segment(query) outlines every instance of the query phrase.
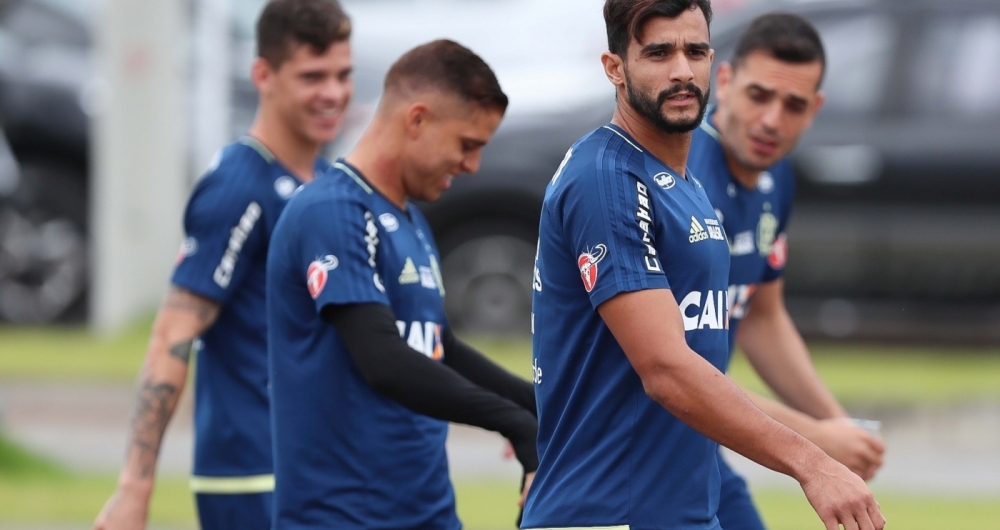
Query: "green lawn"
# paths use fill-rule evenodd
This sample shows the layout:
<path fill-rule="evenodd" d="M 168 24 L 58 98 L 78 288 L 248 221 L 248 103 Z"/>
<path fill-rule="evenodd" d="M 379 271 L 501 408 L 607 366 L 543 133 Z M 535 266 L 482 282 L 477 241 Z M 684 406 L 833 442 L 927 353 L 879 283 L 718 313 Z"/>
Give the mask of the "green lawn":
<path fill-rule="evenodd" d="M 834 393 L 848 406 L 875 407 L 922 406 L 1000 398 L 1000 349 L 926 348 L 853 345 L 849 346 L 818 345 L 812 349 L 819 371 Z M 148 320 L 113 338 L 98 338 L 79 328 L 29 329 L 0 327 L 0 381 L 16 379 L 87 379 L 101 381 L 133 381 L 142 361 L 150 324 Z M 84 475 L 71 473 L 0 439 L 0 525 L 53 521 L 85 525 L 94 517 L 116 484 L 114 475 Z M 965 530 L 996 529 L 1000 516 L 1000 499 L 927 498 L 882 492 L 877 495 L 892 528 L 911 530 L 958 528 Z M 512 529 L 517 499 L 516 484 L 463 482 L 456 485 L 460 515 L 470 530 Z M 806 530 L 823 528 L 798 491 L 764 490 L 755 495 L 771 530 Z M 158 484 L 152 509 L 153 523 L 193 529 L 193 508 L 185 477 L 162 477 Z M 530 343 L 525 340 L 479 339 L 469 340 L 507 368 L 527 378 L 531 371 Z M 763 388 L 743 358 L 735 359 L 731 375 L 746 387 L 760 392 Z"/>

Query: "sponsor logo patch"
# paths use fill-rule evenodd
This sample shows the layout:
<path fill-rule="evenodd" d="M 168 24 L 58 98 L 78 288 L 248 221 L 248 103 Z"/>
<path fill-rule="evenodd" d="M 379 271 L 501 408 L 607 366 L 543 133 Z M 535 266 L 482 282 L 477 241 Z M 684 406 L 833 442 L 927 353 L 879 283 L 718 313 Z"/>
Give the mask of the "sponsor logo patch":
<path fill-rule="evenodd" d="M 754 233 L 751 231 L 747 231 L 736 234 L 731 247 L 731 256 L 743 256 L 753 254 L 756 250 L 754 239 Z"/>
<path fill-rule="evenodd" d="M 581 254 L 578 259 L 578 264 L 585 289 L 589 294 L 594 288 L 598 278 L 598 264 L 605 256 L 607 252 L 607 246 L 600 244 L 590 250 Z"/>
<path fill-rule="evenodd" d="M 433 360 L 438 361 L 442 360 L 444 356 L 443 346 L 441 338 L 442 326 L 434 322 L 422 322 L 416 321 L 408 323 L 404 321 L 397 321 L 396 323 L 400 336 L 406 340 L 409 347 Z"/>
<path fill-rule="evenodd" d="M 231 229 L 231 235 L 224 255 L 213 275 L 213 280 L 224 289 L 228 288 L 240 253 L 245 243 L 263 212 L 258 202 L 251 202 L 240 219 L 237 225 Z"/>
<path fill-rule="evenodd" d="M 772 192 L 775 187 L 775 181 L 773 177 L 770 173 L 765 171 L 759 175 L 757 183 L 757 187 L 760 192 L 764 194 L 768 194 Z"/>
<path fill-rule="evenodd" d="M 673 188 L 676 184 L 676 180 L 673 176 L 666 172 L 662 172 L 654 176 L 653 178 L 656 184 L 662 188 L 666 190 Z"/>
<path fill-rule="evenodd" d="M 420 277 L 414 264 L 411 258 L 407 257 L 404 267 L 398 279 L 398 283 L 401 285 L 414 284 L 420 282 Z"/>
<path fill-rule="evenodd" d="M 647 187 L 641 182 L 637 182 L 637 195 L 638 207 L 636 211 L 636 217 L 642 236 L 642 241 L 646 247 L 646 253 L 644 260 L 647 270 L 651 272 L 660 272 L 662 271 L 657 255 L 657 250 L 653 247 L 650 233 L 653 225 L 651 205 L 649 198 Z"/>
<path fill-rule="evenodd" d="M 691 224 L 689 240 L 690 243 L 695 243 L 709 239 L 709 234 L 698 220 L 693 215 L 691 218 Z"/>
<path fill-rule="evenodd" d="M 298 181 L 289 176 L 282 176 L 275 181 L 274 186 L 276 193 L 282 198 L 286 200 L 293 196 L 299 187 Z"/>
<path fill-rule="evenodd" d="M 386 231 L 391 233 L 396 231 L 399 229 L 400 225 L 397 218 L 393 214 L 389 213 L 384 213 L 379 216 L 379 220 L 380 224 L 384 227 Z"/>
<path fill-rule="evenodd" d="M 725 291 L 716 291 L 710 290 L 706 293 L 695 291 L 689 293 L 678 303 L 684 324 L 685 331 L 693 331 L 702 329 L 719 330 L 729 329 L 729 316 L 728 303 L 729 293 Z"/>
<path fill-rule="evenodd" d="M 307 286 L 312 298 L 316 300 L 322 292 L 326 285 L 328 277 L 328 272 L 336 269 L 339 265 L 339 260 L 334 255 L 327 255 L 313 261 L 309 266 L 307 270 Z"/>

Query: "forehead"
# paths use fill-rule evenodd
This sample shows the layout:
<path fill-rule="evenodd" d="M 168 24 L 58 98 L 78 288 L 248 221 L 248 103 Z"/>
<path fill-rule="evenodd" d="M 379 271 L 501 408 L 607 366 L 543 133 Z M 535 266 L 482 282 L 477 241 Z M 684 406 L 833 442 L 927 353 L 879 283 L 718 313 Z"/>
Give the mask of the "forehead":
<path fill-rule="evenodd" d="M 708 23 L 702 11 L 694 5 L 673 19 L 663 16 L 655 16 L 646 20 L 638 34 L 638 41 L 634 37 L 630 43 L 630 48 L 641 47 L 651 44 L 671 44 L 677 47 L 682 47 L 688 44 L 703 43 L 708 43 L 710 39 Z"/>
<path fill-rule="evenodd" d="M 325 51 L 319 53 L 310 45 L 298 42 L 294 42 L 289 45 L 290 52 L 285 61 L 281 64 L 280 69 L 296 70 L 322 68 L 330 68 L 337 69 L 351 66 L 351 50 L 349 40 L 333 42 Z"/>
<path fill-rule="evenodd" d="M 749 53 L 734 73 L 734 83 L 740 86 L 747 86 L 756 85 L 770 91 L 774 91 L 780 94 L 809 98 L 816 94 L 823 71 L 823 64 L 818 60 L 807 63 L 791 63 L 782 61 L 763 51 L 757 51 Z"/>

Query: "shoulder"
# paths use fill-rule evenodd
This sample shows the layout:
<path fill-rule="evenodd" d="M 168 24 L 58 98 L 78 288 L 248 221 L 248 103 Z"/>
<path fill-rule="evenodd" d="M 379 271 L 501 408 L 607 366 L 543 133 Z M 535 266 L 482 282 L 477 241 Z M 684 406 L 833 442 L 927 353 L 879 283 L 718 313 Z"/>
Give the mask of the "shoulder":
<path fill-rule="evenodd" d="M 341 169 L 334 167 L 318 177 L 312 182 L 300 188 L 291 198 L 285 208 L 285 217 L 300 217 L 304 216 L 321 217 L 341 217 L 343 213 L 371 209 L 372 197 L 372 191 L 362 182 L 355 181 Z"/>
<path fill-rule="evenodd" d="M 559 180 L 565 180 L 559 187 L 570 188 L 582 187 L 588 189 L 604 184 L 621 180 L 621 175 L 631 173 L 638 175 L 645 169 L 643 149 L 626 136 L 610 126 L 604 126 L 593 131 L 576 142 L 568 153 L 561 169 L 553 179 L 553 184 L 560 185 Z"/>

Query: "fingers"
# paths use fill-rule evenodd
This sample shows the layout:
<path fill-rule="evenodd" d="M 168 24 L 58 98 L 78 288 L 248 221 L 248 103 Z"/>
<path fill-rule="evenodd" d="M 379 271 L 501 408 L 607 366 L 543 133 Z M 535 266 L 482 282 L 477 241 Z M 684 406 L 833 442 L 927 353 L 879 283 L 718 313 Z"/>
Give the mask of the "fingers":
<path fill-rule="evenodd" d="M 518 504 L 520 508 L 524 507 L 528 493 L 532 484 L 535 473 L 531 472 L 526 474 L 524 478 L 524 485 L 520 499 Z"/>

